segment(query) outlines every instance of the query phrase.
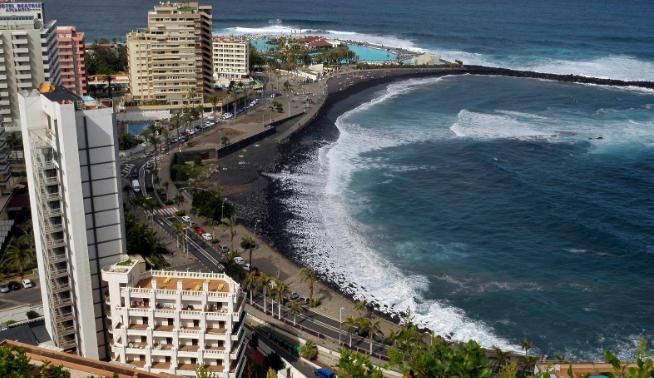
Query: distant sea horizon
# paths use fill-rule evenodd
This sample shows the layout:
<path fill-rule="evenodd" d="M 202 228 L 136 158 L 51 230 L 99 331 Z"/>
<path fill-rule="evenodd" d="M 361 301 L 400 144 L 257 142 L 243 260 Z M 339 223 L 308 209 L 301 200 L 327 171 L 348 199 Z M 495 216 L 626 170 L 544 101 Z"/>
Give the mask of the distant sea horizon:
<path fill-rule="evenodd" d="M 639 337 L 654 338 L 654 195 L 654 92 L 524 79 L 466 76 L 398 82 L 361 94 L 351 108 L 333 116 L 339 137 L 325 139 L 299 163 L 270 175 L 286 194 L 277 200 L 291 215 L 284 222 L 293 254 L 358 297 L 375 301 L 390 312 L 411 309 L 422 324 L 458 340 L 476 339 L 483 345 L 518 350 L 521 339 L 532 339 L 535 353 L 558 354 L 577 360 L 599 360 L 607 348 L 626 358 L 632 357 Z M 654 14 L 654 1 L 638 0 L 621 2 L 573 1 L 426 1 L 274 1 L 245 0 L 237 2 L 213 1 L 215 34 L 316 34 L 440 54 L 447 59 L 459 59 L 467 63 L 626 80 L 654 80 L 654 32 L 649 15 Z M 73 24 L 87 34 L 87 39 L 123 37 L 127 31 L 146 26 L 146 13 L 157 1 L 47 0 L 46 17 L 57 18 L 60 25 Z"/>

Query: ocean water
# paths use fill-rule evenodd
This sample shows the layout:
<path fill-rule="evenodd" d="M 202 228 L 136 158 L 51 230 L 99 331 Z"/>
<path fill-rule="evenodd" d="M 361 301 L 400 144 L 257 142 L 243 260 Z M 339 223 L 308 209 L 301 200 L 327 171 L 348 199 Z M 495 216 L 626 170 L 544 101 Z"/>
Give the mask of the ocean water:
<path fill-rule="evenodd" d="M 605 348 L 630 357 L 640 335 L 654 339 L 654 131 L 654 93 L 646 91 L 565 84 L 527 79 L 469 76 L 399 82 L 366 94 L 367 102 L 334 117 L 340 135 L 327 139 L 300 164 L 271 175 L 283 189 L 279 199 L 291 215 L 285 226 L 293 253 L 357 297 L 373 300 L 388 312 L 412 308 L 421 322 L 442 334 L 452 333 L 457 340 L 474 339 L 485 345 L 517 350 L 523 337 L 533 341 L 538 353 L 561 353 L 574 359 L 600 359 Z M 467 63 L 632 80 L 654 80 L 654 3 L 650 0 L 606 1 L 585 0 L 519 1 L 337 0 L 213 1 L 215 34 L 322 34 L 330 37 L 439 53 L 446 59 L 460 59 Z M 146 26 L 146 13 L 158 0 L 46 0 L 46 16 L 85 31 L 88 41 L 101 37 L 123 39 L 127 31 Z"/>
<path fill-rule="evenodd" d="M 395 0 L 319 0 L 283 0 L 264 2 L 256 0 L 228 1 L 207 0 L 214 6 L 214 28 L 216 33 L 227 34 L 260 33 L 297 33 L 324 34 L 332 37 L 437 52 L 447 59 L 460 59 L 470 64 L 478 63 L 559 73 L 573 73 L 622 79 L 654 79 L 654 30 L 649 15 L 654 14 L 654 2 L 649 0 L 604 1 L 586 0 L 517 1 L 503 0 L 438 1 L 420 0 L 403 1 Z M 73 24 L 86 33 L 87 41 L 102 37 L 123 39 L 128 31 L 146 26 L 146 14 L 158 0 L 115 0 L 111 1 L 87 0 L 46 0 L 46 17 L 58 19 L 60 25 Z"/>
<path fill-rule="evenodd" d="M 557 353 L 573 359 L 600 359 L 605 349 L 630 357 L 640 336 L 654 338 L 654 233 L 654 93 L 534 80 L 493 77 L 464 76 L 398 82 L 371 94 L 369 101 L 343 114 L 336 120 L 339 136 L 314 152 L 305 163 L 272 175 L 282 188 L 280 200 L 293 214 L 285 229 L 293 243 L 295 255 L 358 297 L 378 302 L 388 312 L 411 309 L 423 324 L 459 340 L 476 339 L 484 345 L 519 350 L 520 340 L 532 339 L 537 352 L 551 355 Z"/>

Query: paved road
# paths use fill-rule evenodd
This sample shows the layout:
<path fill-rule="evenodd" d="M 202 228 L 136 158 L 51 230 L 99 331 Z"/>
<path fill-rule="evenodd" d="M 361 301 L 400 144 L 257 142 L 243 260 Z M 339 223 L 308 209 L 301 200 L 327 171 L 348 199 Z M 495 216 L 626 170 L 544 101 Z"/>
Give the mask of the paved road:
<path fill-rule="evenodd" d="M 306 309 L 302 314 L 294 315 L 286 306 L 281 305 L 281 314 L 282 320 L 290 326 L 312 334 L 321 338 L 329 338 L 334 342 L 338 343 L 340 334 L 340 345 L 344 347 L 350 347 L 350 336 L 345 330 L 340 330 L 338 321 Z M 370 346 L 368 339 L 353 334 L 351 348 L 368 354 Z M 387 360 L 388 349 L 388 345 L 373 340 L 373 354 L 376 358 Z M 255 309 L 259 311 L 263 311 L 263 296 L 261 294 L 253 298 L 253 306 L 249 306 L 249 295 L 247 299 L 248 306 L 245 309 Z M 266 303 L 266 313 L 271 316 L 271 300 L 268 296 Z M 279 310 L 278 303 L 275 301 L 273 317 L 279 319 Z"/>
<path fill-rule="evenodd" d="M 28 289 L 22 288 L 16 291 L 12 291 L 8 293 L 0 293 L 0 310 L 15 307 L 15 306 L 41 304 L 41 294 L 40 290 L 37 285 L 33 287 Z"/>

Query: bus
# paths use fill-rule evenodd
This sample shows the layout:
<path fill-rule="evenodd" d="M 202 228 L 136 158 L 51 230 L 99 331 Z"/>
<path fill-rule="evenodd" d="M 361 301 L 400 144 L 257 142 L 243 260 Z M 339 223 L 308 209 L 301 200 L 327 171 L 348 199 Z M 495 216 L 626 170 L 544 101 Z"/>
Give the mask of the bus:
<path fill-rule="evenodd" d="M 132 185 L 132 189 L 134 193 L 139 193 L 140 191 L 140 184 L 138 179 L 133 179 L 131 185 Z"/>

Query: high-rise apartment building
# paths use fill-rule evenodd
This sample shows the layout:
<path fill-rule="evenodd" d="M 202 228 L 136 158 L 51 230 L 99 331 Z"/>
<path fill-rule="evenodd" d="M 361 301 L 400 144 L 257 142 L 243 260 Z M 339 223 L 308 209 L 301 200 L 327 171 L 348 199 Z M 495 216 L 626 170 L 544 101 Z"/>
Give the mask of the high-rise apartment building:
<path fill-rule="evenodd" d="M 127 45 L 131 95 L 135 100 L 150 104 L 163 104 L 180 105 L 188 103 L 197 103 L 212 92 L 212 7 L 193 2 L 185 3 L 174 3 L 166 2 L 155 6 L 153 11 L 148 12 L 148 25 L 146 29 L 132 32 L 127 34 Z"/>
<path fill-rule="evenodd" d="M 17 96 L 20 91 L 38 88 L 40 83 L 47 81 L 59 84 L 60 80 L 56 46 L 56 21 L 52 20 L 45 23 L 43 3 L 39 2 L 26 2 L 11 1 L 0 3 L 0 68 L 0 114 L 3 126 L 13 128 L 6 131 L 18 131 L 18 105 Z"/>
<path fill-rule="evenodd" d="M 23 90 L 28 90 L 36 88 L 44 81 L 59 83 L 59 68 L 56 50 L 56 24 L 54 20 L 46 22 L 44 14 L 43 3 L 39 2 L 15 1 L 0 1 L 0 126 L 4 128 L 0 133 L 0 191 L 6 191 L 11 187 L 9 165 L 9 147 L 5 143 L 6 133 L 20 133 L 20 128 L 18 112 L 18 93 Z M 24 170 L 23 152 L 19 148 L 12 152 L 12 166 L 15 171 Z"/>
<path fill-rule="evenodd" d="M 231 81 L 238 81 L 248 77 L 249 73 L 249 41 L 243 39 L 224 37 L 213 37 L 213 67 L 214 79 L 216 83 L 223 86 Z"/>
<path fill-rule="evenodd" d="M 205 366 L 215 377 L 228 378 L 240 377 L 244 366 L 245 339 L 244 334 L 244 308 L 245 300 L 239 284 L 225 274 L 166 271 L 146 271 L 144 261 L 129 259 L 103 269 L 102 277 L 108 282 L 113 359 L 119 362 L 133 365 L 151 372 L 195 377 L 197 366 Z"/>
<path fill-rule="evenodd" d="M 57 39 L 57 50 L 60 69 L 61 85 L 70 91 L 80 96 L 87 95 L 87 82 L 85 62 L 85 50 L 84 33 L 77 31 L 75 27 L 71 26 L 63 26 L 56 29 Z"/>
<path fill-rule="evenodd" d="M 118 157 L 117 134 L 112 108 L 87 109 L 80 97 L 62 88 L 43 83 L 38 90 L 20 92 L 18 99 L 33 227 L 44 315 L 47 329 L 57 347 L 92 358 L 108 358 L 110 351 L 105 324 L 104 291 L 106 287 L 101 278 L 101 268 L 120 260 L 125 254 L 126 247 Z"/>

